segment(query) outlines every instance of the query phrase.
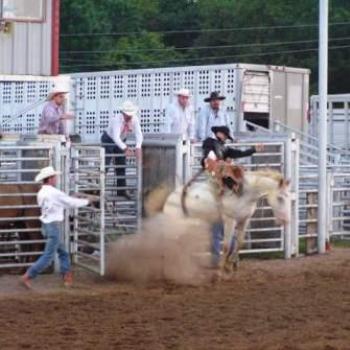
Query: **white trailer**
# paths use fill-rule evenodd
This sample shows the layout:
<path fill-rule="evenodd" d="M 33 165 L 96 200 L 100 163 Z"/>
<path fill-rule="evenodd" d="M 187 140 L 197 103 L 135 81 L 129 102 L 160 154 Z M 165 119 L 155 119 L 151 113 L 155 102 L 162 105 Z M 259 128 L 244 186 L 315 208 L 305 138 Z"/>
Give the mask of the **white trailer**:
<path fill-rule="evenodd" d="M 118 107 L 124 99 L 130 99 L 139 105 L 142 126 L 145 133 L 158 133 L 164 131 L 166 106 L 175 98 L 173 92 L 182 87 L 190 89 L 194 98 L 192 98 L 197 116 L 204 105 L 203 100 L 213 91 L 217 91 L 226 96 L 223 107 L 231 117 L 231 127 L 233 131 L 245 131 L 247 121 L 272 130 L 274 121 L 278 121 L 293 128 L 303 131 L 307 128 L 308 95 L 309 87 L 309 70 L 296 68 L 260 65 L 242 64 L 225 64 L 219 65 L 116 71 L 89 73 L 79 73 L 50 78 L 26 76 L 14 78 L 14 76 L 0 76 L 0 95 L 2 99 L 0 106 L 0 123 L 9 120 L 12 116 L 21 115 L 20 119 L 16 119 L 11 125 L 3 125 L 4 131 L 15 131 L 23 133 L 36 133 L 42 106 L 39 105 L 50 87 L 58 79 L 70 80 L 70 109 L 76 114 L 75 125 L 75 132 L 81 135 L 84 141 L 96 142 L 107 125 L 109 118 L 118 111 Z M 30 105 L 36 106 L 30 110 Z"/>

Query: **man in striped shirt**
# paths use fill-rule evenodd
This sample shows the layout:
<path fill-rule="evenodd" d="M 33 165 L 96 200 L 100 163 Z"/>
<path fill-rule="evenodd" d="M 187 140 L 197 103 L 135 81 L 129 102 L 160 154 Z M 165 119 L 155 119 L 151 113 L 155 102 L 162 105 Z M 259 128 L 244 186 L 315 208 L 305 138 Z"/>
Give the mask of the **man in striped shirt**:
<path fill-rule="evenodd" d="M 56 88 L 50 92 L 47 99 L 48 101 L 44 107 L 42 112 L 41 119 L 39 125 L 39 134 L 59 134 L 68 136 L 64 126 L 64 121 L 73 119 L 73 115 L 69 113 L 65 113 L 64 109 L 65 95 L 69 92 L 63 89 Z"/>

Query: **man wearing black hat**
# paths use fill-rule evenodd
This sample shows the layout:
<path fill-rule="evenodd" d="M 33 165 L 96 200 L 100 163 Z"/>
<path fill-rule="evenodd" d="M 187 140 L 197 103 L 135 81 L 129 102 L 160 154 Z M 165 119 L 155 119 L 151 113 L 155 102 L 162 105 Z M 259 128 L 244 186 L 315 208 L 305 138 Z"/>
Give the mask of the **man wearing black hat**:
<path fill-rule="evenodd" d="M 204 99 L 204 102 L 208 103 L 208 105 L 204 107 L 199 116 L 199 120 L 198 133 L 197 137 L 201 140 L 205 140 L 208 137 L 212 136 L 212 130 L 211 132 L 212 127 L 217 126 L 225 126 L 230 127 L 230 121 L 228 116 L 221 108 L 221 102 L 226 99 L 223 95 L 222 97 L 219 92 L 213 91 L 210 96 Z"/>
<path fill-rule="evenodd" d="M 246 157 L 263 150 L 263 145 L 258 144 L 244 151 L 232 148 L 225 145 L 226 141 L 229 140 L 234 141 L 230 134 L 230 129 L 226 126 L 216 126 L 211 128 L 211 130 L 215 137 L 209 137 L 205 139 L 202 146 L 203 152 L 202 166 L 204 167 L 204 161 L 208 156 L 210 152 L 214 153 L 218 160 L 225 160 Z M 218 267 L 220 258 L 221 242 L 224 236 L 224 227 L 222 222 L 213 223 L 212 230 L 212 244 L 211 248 L 212 256 L 212 265 L 214 268 Z M 231 178 L 224 178 L 223 180 L 224 184 L 232 189 L 234 184 Z"/>
<path fill-rule="evenodd" d="M 261 150 L 261 145 L 257 145 L 248 149 L 244 151 L 237 149 L 232 148 L 225 145 L 226 141 L 229 140 L 233 141 L 233 138 L 231 137 L 229 128 L 223 125 L 221 126 L 215 126 L 211 128 L 211 130 L 215 136 L 215 138 L 209 137 L 205 139 L 202 146 L 203 150 L 203 157 L 206 158 L 211 150 L 213 151 L 218 159 L 226 160 L 228 158 L 233 159 L 246 157 L 250 156 L 256 152 Z"/>
<path fill-rule="evenodd" d="M 237 149 L 232 148 L 225 145 L 226 141 L 229 140 L 233 141 L 233 138 L 231 137 L 229 128 L 226 126 L 216 126 L 211 128 L 211 130 L 215 137 L 209 137 L 205 139 L 202 146 L 203 150 L 203 159 L 202 164 L 204 164 L 203 162 L 210 152 L 213 151 L 217 158 L 223 160 L 240 158 L 250 156 L 256 152 L 263 149 L 263 145 L 257 145 L 248 149 L 244 151 Z"/>

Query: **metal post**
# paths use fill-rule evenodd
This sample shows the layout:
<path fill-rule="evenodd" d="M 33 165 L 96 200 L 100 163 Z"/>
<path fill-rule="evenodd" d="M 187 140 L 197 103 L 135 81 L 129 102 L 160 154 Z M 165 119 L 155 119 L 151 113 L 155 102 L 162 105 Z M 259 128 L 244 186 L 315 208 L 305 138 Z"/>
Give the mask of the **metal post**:
<path fill-rule="evenodd" d="M 299 140 L 293 136 L 288 142 L 289 146 L 286 150 L 291 153 L 290 157 L 289 174 L 287 171 L 286 174 L 291 181 L 291 220 L 290 224 L 291 234 L 291 241 L 290 246 L 291 252 L 291 256 L 299 256 L 299 179 L 300 175 L 299 170 Z M 285 164 L 288 166 L 288 163 Z"/>
<path fill-rule="evenodd" d="M 319 169 L 318 214 L 318 253 L 325 253 L 326 249 L 327 225 L 327 106 L 328 84 L 328 6 L 328 0 L 320 0 L 319 3 L 319 79 L 319 101 L 320 106 L 319 121 Z"/>
<path fill-rule="evenodd" d="M 77 147 L 76 146 L 72 148 L 72 157 L 73 173 L 72 178 L 74 187 L 73 190 L 75 193 L 79 192 L 79 188 L 78 184 L 79 178 L 79 151 Z M 77 264 L 79 259 L 78 250 L 78 245 L 79 233 L 78 235 L 79 223 L 78 219 L 79 209 L 77 208 L 75 209 L 74 210 L 74 221 L 73 225 L 74 229 L 73 234 L 74 239 L 73 242 L 73 247 L 72 251 L 73 255 L 73 261 Z"/>
<path fill-rule="evenodd" d="M 142 155 L 141 158 L 136 160 L 137 170 L 136 168 L 137 176 L 137 205 L 137 230 L 139 231 L 141 227 L 142 219 L 143 196 L 143 166 Z"/>
<path fill-rule="evenodd" d="M 100 168 L 100 224 L 100 275 L 103 276 L 105 275 L 106 261 L 106 257 L 105 250 L 106 252 L 105 239 L 105 210 L 106 202 L 105 197 L 106 199 L 105 188 L 105 149 L 102 147 L 99 148 Z"/>

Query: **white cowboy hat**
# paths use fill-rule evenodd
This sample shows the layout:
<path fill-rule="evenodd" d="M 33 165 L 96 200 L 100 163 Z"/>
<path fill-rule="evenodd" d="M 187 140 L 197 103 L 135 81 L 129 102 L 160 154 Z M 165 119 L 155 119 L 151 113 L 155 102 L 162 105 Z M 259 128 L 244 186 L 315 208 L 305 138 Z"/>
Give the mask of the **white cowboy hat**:
<path fill-rule="evenodd" d="M 47 98 L 48 101 L 52 100 L 53 97 L 58 94 L 66 94 L 70 92 L 66 89 L 57 87 L 55 88 L 53 88 L 49 93 L 47 97 Z"/>
<path fill-rule="evenodd" d="M 136 117 L 137 115 L 138 109 L 139 108 L 130 101 L 125 101 L 120 107 L 120 109 L 122 113 L 132 117 Z"/>
<path fill-rule="evenodd" d="M 59 174 L 59 172 L 55 171 L 53 167 L 51 165 L 40 170 L 39 174 L 35 177 L 35 182 L 40 182 L 45 179 Z"/>
<path fill-rule="evenodd" d="M 191 96 L 190 90 L 188 89 L 183 88 L 181 89 L 180 89 L 174 92 L 175 95 L 180 96 L 178 95 L 182 96 L 189 97 Z"/>

